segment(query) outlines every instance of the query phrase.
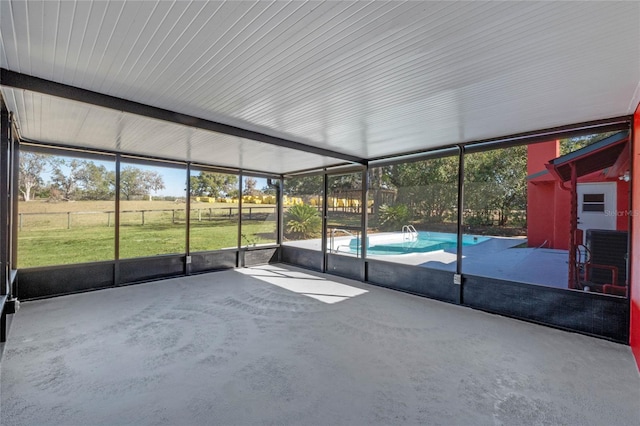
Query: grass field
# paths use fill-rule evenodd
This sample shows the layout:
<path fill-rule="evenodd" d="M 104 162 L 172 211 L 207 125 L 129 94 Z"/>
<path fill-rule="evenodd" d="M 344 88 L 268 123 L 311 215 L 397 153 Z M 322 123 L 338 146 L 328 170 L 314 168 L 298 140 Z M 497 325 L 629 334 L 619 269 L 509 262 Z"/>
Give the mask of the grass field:
<path fill-rule="evenodd" d="M 18 237 L 18 268 L 79 263 L 114 259 L 115 241 L 114 214 L 106 213 L 114 210 L 114 203 L 106 201 L 88 201 L 65 203 L 48 203 L 38 201 L 19 204 L 20 226 Z M 186 243 L 185 204 L 157 201 L 123 201 L 121 205 L 120 258 L 142 257 L 163 254 L 186 253 Z M 193 203 L 191 215 L 190 252 L 238 247 L 238 226 L 237 205 L 225 204 Z M 241 246 L 276 242 L 276 225 L 273 206 L 243 205 L 243 225 Z M 141 210 L 145 210 L 143 223 Z M 229 207 L 232 211 L 229 218 Z M 252 211 L 249 217 L 249 207 Z"/>

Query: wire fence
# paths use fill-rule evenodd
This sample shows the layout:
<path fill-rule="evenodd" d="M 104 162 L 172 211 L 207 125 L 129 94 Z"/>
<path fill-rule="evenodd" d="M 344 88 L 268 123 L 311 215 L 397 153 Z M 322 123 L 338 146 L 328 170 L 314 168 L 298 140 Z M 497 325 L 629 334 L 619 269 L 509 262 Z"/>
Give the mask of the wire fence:
<path fill-rule="evenodd" d="M 110 227 L 115 226 L 116 211 L 69 211 L 65 212 L 23 212 L 18 214 L 18 230 L 55 229 L 71 229 L 89 227 Z M 185 224 L 187 218 L 186 209 L 141 209 L 137 210 L 121 210 L 119 219 L 121 226 L 169 225 Z M 237 220 L 239 216 L 239 207 L 234 207 L 191 208 L 190 215 L 191 222 L 217 222 L 227 220 Z M 242 208 L 242 219 L 252 221 L 276 220 L 277 208 L 273 206 L 260 207 L 252 206 Z"/>

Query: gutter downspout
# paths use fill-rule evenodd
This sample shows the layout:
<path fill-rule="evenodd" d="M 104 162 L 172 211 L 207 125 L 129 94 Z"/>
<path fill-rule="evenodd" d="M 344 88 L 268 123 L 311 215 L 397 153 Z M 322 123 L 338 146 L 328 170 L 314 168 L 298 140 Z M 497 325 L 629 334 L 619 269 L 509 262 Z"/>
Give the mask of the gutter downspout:
<path fill-rule="evenodd" d="M 578 221 L 577 177 L 577 172 L 575 163 L 570 163 L 571 171 L 571 206 L 570 231 L 569 254 L 569 279 L 568 288 L 573 289 L 577 288 L 576 255 L 576 237 Z"/>

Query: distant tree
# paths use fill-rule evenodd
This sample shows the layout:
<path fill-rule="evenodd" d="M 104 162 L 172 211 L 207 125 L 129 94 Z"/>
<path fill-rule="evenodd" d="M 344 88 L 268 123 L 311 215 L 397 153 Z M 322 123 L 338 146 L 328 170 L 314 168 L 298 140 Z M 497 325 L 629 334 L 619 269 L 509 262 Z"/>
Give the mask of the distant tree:
<path fill-rule="evenodd" d="M 272 187 L 267 185 L 268 186 L 263 186 L 261 190 L 260 191 L 261 194 L 266 195 L 270 195 L 275 197 L 278 192 L 275 188 Z"/>
<path fill-rule="evenodd" d="M 38 196 L 41 198 L 45 198 L 49 201 L 59 201 L 64 199 L 62 191 L 58 188 L 52 184 L 50 184 L 44 190 L 39 192 Z"/>
<path fill-rule="evenodd" d="M 256 179 L 251 177 L 247 177 L 244 182 L 244 186 L 243 195 L 246 196 L 254 196 L 259 195 L 262 193 L 260 191 L 256 189 L 257 183 Z"/>
<path fill-rule="evenodd" d="M 61 199 L 72 200 L 84 199 L 89 200 L 102 200 L 109 199 L 113 196 L 115 187 L 115 173 L 108 171 L 104 165 L 96 165 L 93 161 L 71 160 L 67 160 L 59 158 L 52 161 L 53 166 L 52 175 L 52 182 L 51 187 L 56 190 L 51 192 L 51 196 L 56 196 Z"/>
<path fill-rule="evenodd" d="M 465 156 L 465 185 L 464 204 L 467 214 L 466 223 L 489 224 L 497 215 L 498 225 L 505 226 L 516 212 L 526 210 L 526 164 L 527 159 L 525 146 L 514 147 L 470 154 Z M 389 205 L 406 205 L 410 217 L 426 222 L 441 222 L 454 212 L 457 204 L 458 157 L 447 157 L 383 167 L 380 176 L 370 176 L 371 185 L 370 190 L 374 195 L 377 187 L 397 192 L 394 201 Z M 389 215 L 388 208 L 378 215 L 381 222 Z M 390 211 L 395 214 L 404 212 Z"/>
<path fill-rule="evenodd" d="M 457 189 L 458 161 L 457 157 L 446 157 L 410 163 L 406 163 L 384 167 L 382 171 L 382 176 L 378 179 L 383 187 L 394 188 L 397 192 L 395 203 L 407 206 L 412 217 L 420 219 L 425 222 L 440 222 L 457 206 Z"/>
<path fill-rule="evenodd" d="M 339 194 L 344 192 L 348 192 L 362 189 L 362 178 L 360 173 L 350 173 L 343 175 L 335 176 L 331 176 L 329 180 L 329 191 Z"/>
<path fill-rule="evenodd" d="M 294 177 L 285 179 L 284 184 L 284 195 L 293 196 L 310 196 L 321 195 L 323 191 L 323 175 L 318 175 L 316 176 Z"/>
<path fill-rule="evenodd" d="M 93 162 L 89 161 L 85 161 L 81 169 L 78 174 L 78 183 L 82 190 L 82 198 L 90 200 L 106 200 L 110 199 L 114 196 L 115 188 L 115 171 L 108 171 L 104 165 L 97 165 Z"/>
<path fill-rule="evenodd" d="M 157 191 L 165 188 L 163 180 L 160 174 L 154 171 L 144 170 L 131 166 L 126 166 L 121 169 L 120 178 L 120 191 L 126 200 L 131 200 L 133 197 L 150 195 L 151 191 Z"/>
<path fill-rule="evenodd" d="M 287 196 L 298 197 L 302 199 L 306 203 L 314 203 L 318 206 L 322 206 L 322 196 L 324 189 L 324 179 L 322 175 L 318 175 L 314 176 L 294 177 L 284 179 L 283 184 L 283 194 Z"/>
<path fill-rule="evenodd" d="M 66 200 L 71 200 L 75 199 L 78 189 L 78 179 L 80 171 L 83 165 L 83 162 L 76 160 L 65 161 L 64 159 L 58 158 L 52 160 L 53 167 L 51 180 L 52 182 L 52 188 L 56 188 L 58 194 L 56 198 L 60 198 Z"/>
<path fill-rule="evenodd" d="M 564 155 L 585 147 L 604 139 L 618 132 L 608 132 L 575 137 L 570 138 L 560 139 L 560 154 Z"/>
<path fill-rule="evenodd" d="M 380 208 L 383 204 L 382 191 L 388 187 L 386 181 L 384 172 L 386 168 L 382 167 L 374 167 L 369 170 L 369 194 L 373 199 L 373 209 L 372 213 L 374 217 L 378 217 L 380 212 Z"/>
<path fill-rule="evenodd" d="M 216 197 L 227 196 L 235 189 L 237 189 L 238 181 L 238 177 L 234 175 L 219 173 L 205 172 L 201 172 L 196 176 L 190 176 L 190 196 L 201 196 Z"/>
<path fill-rule="evenodd" d="M 267 185 L 263 187 L 260 191 L 263 195 L 267 195 L 277 197 L 278 192 L 280 187 L 280 181 L 276 179 L 268 178 L 267 181 Z"/>
<path fill-rule="evenodd" d="M 227 193 L 227 197 L 234 198 L 236 199 L 239 198 L 239 188 L 238 190 L 237 188 L 232 190 Z"/>
<path fill-rule="evenodd" d="M 483 222 L 490 222 L 496 210 L 499 214 L 499 226 L 505 226 L 514 210 L 525 210 L 527 205 L 526 190 L 527 156 L 525 145 L 503 149 L 499 149 L 472 154 L 465 156 L 465 208 L 472 211 L 472 220 Z"/>
<path fill-rule="evenodd" d="M 23 197 L 24 201 L 31 201 L 34 191 L 41 187 L 43 184 L 42 174 L 47 170 L 49 164 L 50 156 L 44 154 L 40 154 L 24 151 L 20 152 L 19 171 L 19 190 Z"/>
<path fill-rule="evenodd" d="M 277 194 L 277 192 L 276 187 L 270 186 L 266 185 L 268 186 L 264 186 L 260 191 L 262 194 L 272 196 L 276 196 Z"/>

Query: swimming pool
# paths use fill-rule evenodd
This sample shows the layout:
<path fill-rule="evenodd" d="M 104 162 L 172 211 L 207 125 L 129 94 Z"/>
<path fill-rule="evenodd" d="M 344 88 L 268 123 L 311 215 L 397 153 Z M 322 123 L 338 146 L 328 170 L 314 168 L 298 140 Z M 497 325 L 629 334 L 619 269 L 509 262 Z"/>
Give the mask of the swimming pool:
<path fill-rule="evenodd" d="M 457 246 L 457 235 L 449 233 L 430 232 L 420 231 L 416 235 L 397 233 L 374 234 L 367 237 L 367 253 L 371 255 L 392 255 L 416 253 L 426 253 L 440 250 L 455 249 Z M 487 237 L 472 235 L 463 235 L 463 246 L 468 246 L 478 244 L 489 240 L 491 237 Z M 350 251 L 355 253 L 359 244 L 359 239 L 354 238 L 349 243 Z"/>

